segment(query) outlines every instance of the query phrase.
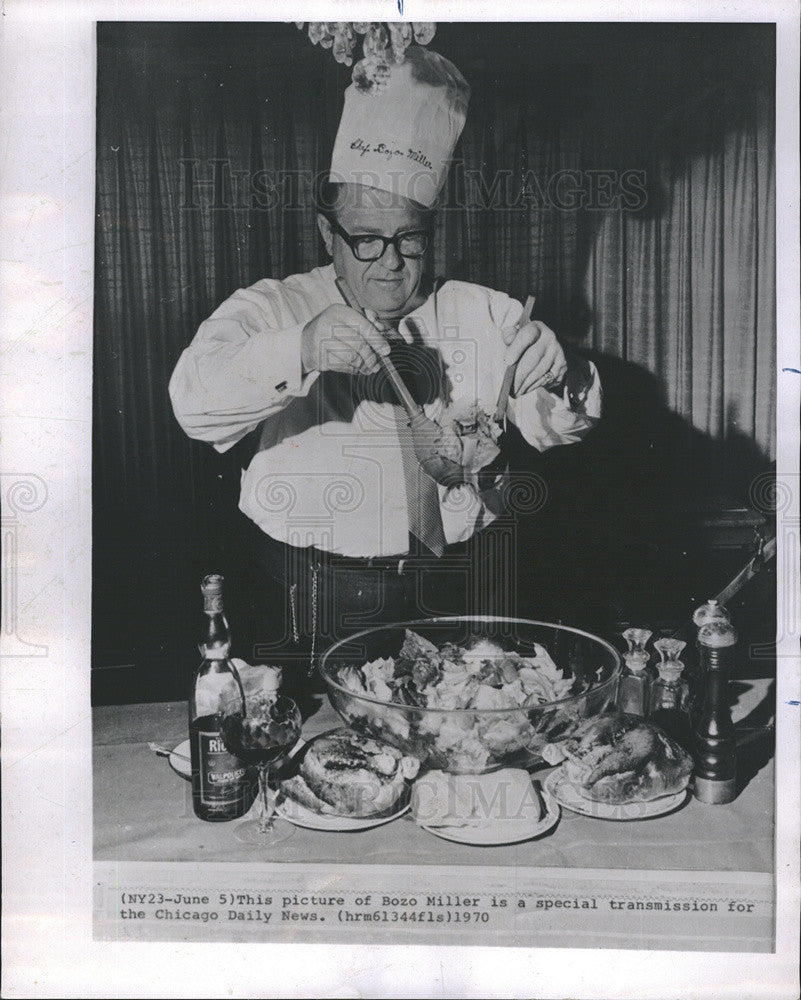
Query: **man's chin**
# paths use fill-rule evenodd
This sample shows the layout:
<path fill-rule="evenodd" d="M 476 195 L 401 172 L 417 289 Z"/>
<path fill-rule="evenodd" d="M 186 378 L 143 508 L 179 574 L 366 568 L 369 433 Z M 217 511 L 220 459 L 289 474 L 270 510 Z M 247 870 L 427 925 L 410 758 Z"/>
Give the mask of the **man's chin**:
<path fill-rule="evenodd" d="M 374 309 L 381 317 L 402 315 L 406 309 L 409 298 L 403 283 L 373 281 L 369 285 L 369 300 L 366 307 Z"/>

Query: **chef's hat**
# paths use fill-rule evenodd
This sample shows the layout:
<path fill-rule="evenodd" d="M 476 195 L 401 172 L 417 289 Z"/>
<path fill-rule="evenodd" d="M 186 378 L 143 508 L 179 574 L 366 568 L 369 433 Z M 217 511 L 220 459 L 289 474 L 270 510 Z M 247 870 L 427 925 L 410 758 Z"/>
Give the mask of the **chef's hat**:
<path fill-rule="evenodd" d="M 330 175 L 330 181 L 364 185 L 396 193 L 428 207 L 433 205 L 445 181 L 453 151 L 464 126 L 470 89 L 458 69 L 438 53 L 412 44 L 406 51 L 404 62 L 394 65 L 383 89 L 367 94 L 352 83 L 346 90 L 344 107 L 333 151 Z"/>

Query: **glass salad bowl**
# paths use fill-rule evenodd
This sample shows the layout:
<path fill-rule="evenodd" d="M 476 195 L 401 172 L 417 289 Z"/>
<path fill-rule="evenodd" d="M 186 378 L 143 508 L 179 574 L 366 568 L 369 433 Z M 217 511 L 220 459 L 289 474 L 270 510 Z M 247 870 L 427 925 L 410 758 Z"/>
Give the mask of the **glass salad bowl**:
<path fill-rule="evenodd" d="M 352 730 L 382 740 L 419 759 L 424 766 L 454 773 L 479 774 L 505 766 L 528 766 L 541 762 L 545 745 L 568 737 L 581 722 L 614 704 L 622 664 L 616 648 L 593 634 L 566 626 L 517 618 L 483 617 L 454 617 L 410 621 L 374 627 L 337 642 L 324 653 L 318 666 L 334 708 Z"/>

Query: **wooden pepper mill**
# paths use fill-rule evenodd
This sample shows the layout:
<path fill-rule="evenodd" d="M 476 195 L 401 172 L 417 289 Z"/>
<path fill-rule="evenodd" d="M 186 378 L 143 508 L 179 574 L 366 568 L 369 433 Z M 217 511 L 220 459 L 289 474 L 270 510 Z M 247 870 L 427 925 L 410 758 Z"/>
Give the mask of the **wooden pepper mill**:
<path fill-rule="evenodd" d="M 715 599 L 711 599 L 696 609 L 693 615 L 693 621 L 698 629 L 706 624 L 723 621 L 730 622 L 730 616 L 727 609 L 721 605 Z"/>
<path fill-rule="evenodd" d="M 728 700 L 728 683 L 732 668 L 737 634 L 728 621 L 710 621 L 700 628 L 698 636 L 704 691 L 703 704 L 694 735 L 694 751 L 695 797 L 705 803 L 719 804 L 731 802 L 736 796 L 736 758 L 734 732 Z"/>

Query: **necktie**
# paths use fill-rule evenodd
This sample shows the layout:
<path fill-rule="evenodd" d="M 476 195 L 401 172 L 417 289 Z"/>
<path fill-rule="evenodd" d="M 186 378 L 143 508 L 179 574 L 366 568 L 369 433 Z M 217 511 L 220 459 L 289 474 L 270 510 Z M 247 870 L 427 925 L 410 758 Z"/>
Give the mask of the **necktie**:
<path fill-rule="evenodd" d="M 446 544 L 442 522 L 437 484 L 421 467 L 415 455 L 408 415 L 402 406 L 393 406 L 400 445 L 406 490 L 409 531 L 414 536 L 438 557 L 442 556 Z"/>
<path fill-rule="evenodd" d="M 407 501 L 409 533 L 438 557 L 442 556 L 446 543 L 442 521 L 437 483 L 421 467 L 415 454 L 408 414 L 402 405 L 393 404 L 396 427 L 400 444 Z M 415 348 L 400 344 L 395 351 L 398 369 L 416 401 L 421 402 L 422 398 L 437 397 L 441 392 L 441 379 L 432 374 L 431 365 L 424 362 L 422 355 L 415 360 Z M 432 377 L 437 382 L 436 386 L 432 386 Z"/>

